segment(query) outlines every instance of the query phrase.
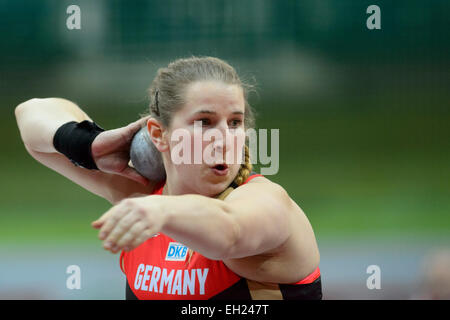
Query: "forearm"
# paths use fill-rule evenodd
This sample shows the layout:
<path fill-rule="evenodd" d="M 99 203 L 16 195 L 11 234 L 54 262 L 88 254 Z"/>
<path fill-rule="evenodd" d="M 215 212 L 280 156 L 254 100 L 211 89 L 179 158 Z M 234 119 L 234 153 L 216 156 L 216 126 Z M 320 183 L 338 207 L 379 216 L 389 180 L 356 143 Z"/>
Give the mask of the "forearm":
<path fill-rule="evenodd" d="M 91 120 L 75 103 L 61 98 L 47 98 L 45 99 L 33 99 L 23 102 L 15 108 L 15 115 L 23 142 L 29 148 L 38 152 L 53 153 L 57 152 L 53 145 L 53 138 L 55 133 L 60 126 L 70 121 L 75 121 L 80 122 L 84 120 Z"/>
<path fill-rule="evenodd" d="M 163 233 L 192 249 L 211 259 L 219 260 L 223 258 L 234 244 L 238 236 L 237 224 L 229 213 L 230 209 L 227 204 L 222 201 L 198 195 L 183 195 L 181 196 L 167 196 L 163 201 L 163 211 L 167 218 L 162 230 Z"/>

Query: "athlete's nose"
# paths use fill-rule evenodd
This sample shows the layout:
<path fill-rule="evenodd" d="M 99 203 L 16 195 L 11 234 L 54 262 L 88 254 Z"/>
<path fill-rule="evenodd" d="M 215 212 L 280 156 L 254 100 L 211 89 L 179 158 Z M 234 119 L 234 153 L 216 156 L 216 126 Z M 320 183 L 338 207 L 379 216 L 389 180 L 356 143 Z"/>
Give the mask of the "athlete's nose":
<path fill-rule="evenodd" d="M 214 150 L 217 150 L 215 151 L 223 154 L 221 155 L 225 155 L 226 153 L 232 145 L 232 136 L 230 132 L 230 129 L 226 120 L 222 121 L 221 121 L 217 124 L 216 128 L 221 134 L 217 137 L 215 137 L 214 144 L 213 143 Z"/>

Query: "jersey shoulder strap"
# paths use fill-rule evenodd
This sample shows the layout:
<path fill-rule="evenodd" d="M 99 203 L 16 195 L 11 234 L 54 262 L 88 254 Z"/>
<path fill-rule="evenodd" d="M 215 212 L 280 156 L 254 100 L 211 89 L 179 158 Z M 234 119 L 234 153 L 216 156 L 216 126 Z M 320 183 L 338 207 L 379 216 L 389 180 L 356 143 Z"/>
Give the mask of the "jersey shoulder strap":
<path fill-rule="evenodd" d="M 257 173 L 252 171 L 248 177 L 242 184 L 242 185 L 247 183 L 251 180 L 257 177 L 263 177 L 263 175 L 261 174 L 257 174 Z"/>

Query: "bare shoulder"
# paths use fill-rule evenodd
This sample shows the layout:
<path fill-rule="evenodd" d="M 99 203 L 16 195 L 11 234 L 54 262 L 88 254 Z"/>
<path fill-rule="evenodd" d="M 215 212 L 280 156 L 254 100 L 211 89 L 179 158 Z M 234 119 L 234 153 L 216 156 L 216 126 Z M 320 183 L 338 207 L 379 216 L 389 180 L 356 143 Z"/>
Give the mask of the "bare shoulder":
<path fill-rule="evenodd" d="M 291 198 L 283 187 L 262 176 L 259 176 L 252 179 L 245 185 L 236 189 L 236 193 L 240 188 L 243 193 L 245 187 L 254 191 L 271 192 L 275 193 L 275 197 L 281 201 L 288 201 L 290 204 L 287 216 L 289 227 L 289 236 L 282 244 L 271 250 L 257 255 L 241 258 L 224 260 L 224 263 L 233 271 L 243 277 L 254 281 L 278 283 L 294 283 L 305 277 L 315 270 L 319 266 L 320 258 L 319 251 L 313 230 L 308 218 L 298 204 Z M 247 196 L 252 192 L 248 189 Z M 229 194 L 232 198 L 233 193 Z"/>
<path fill-rule="evenodd" d="M 267 195 L 269 194 L 279 198 L 283 201 L 287 202 L 291 201 L 286 191 L 283 187 L 276 183 L 263 176 L 256 176 L 249 181 L 245 184 L 240 186 L 231 192 L 224 201 L 233 201 L 239 198 L 244 197 L 246 198 L 251 197 L 259 197 L 262 195 Z"/>
<path fill-rule="evenodd" d="M 265 177 L 261 175 L 259 176 L 257 176 L 251 179 L 247 184 L 254 183 L 274 183 Z"/>

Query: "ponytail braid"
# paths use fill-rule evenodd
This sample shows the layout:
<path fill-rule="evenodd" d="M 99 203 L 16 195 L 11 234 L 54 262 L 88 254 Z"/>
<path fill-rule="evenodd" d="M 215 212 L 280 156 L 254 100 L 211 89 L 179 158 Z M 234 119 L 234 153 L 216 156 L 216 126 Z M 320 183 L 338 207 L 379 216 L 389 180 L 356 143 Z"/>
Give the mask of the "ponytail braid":
<path fill-rule="evenodd" d="M 242 163 L 237 175 L 232 184 L 226 189 L 216 197 L 217 199 L 224 200 L 234 189 L 242 184 L 247 179 L 250 174 L 252 170 L 252 165 L 250 161 L 250 154 L 249 149 L 247 145 L 245 145 L 245 159 L 244 163 Z"/>

